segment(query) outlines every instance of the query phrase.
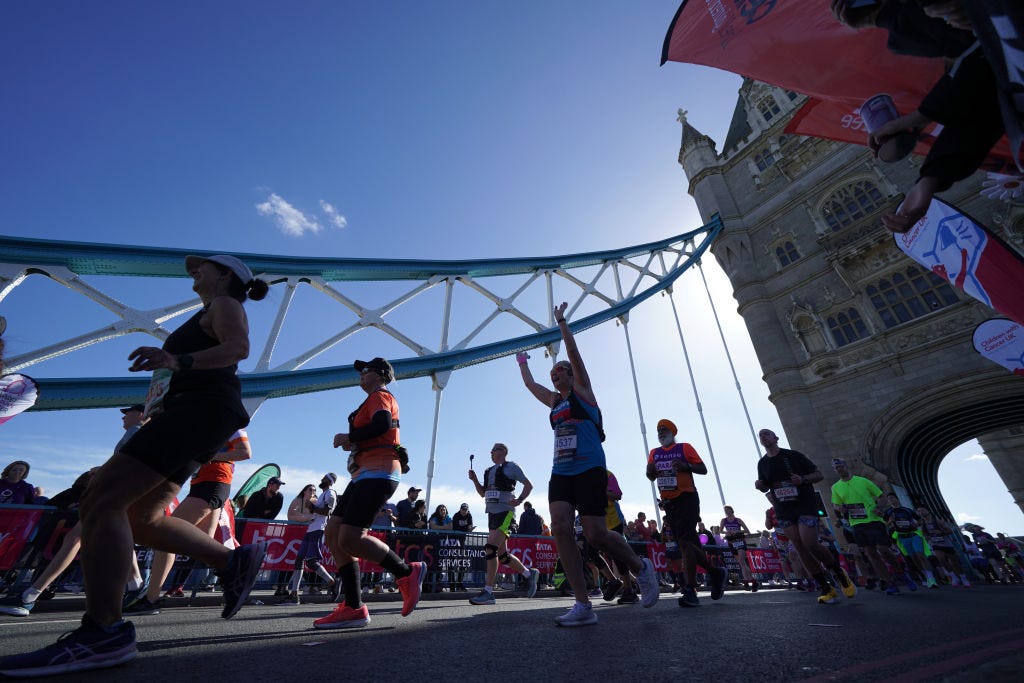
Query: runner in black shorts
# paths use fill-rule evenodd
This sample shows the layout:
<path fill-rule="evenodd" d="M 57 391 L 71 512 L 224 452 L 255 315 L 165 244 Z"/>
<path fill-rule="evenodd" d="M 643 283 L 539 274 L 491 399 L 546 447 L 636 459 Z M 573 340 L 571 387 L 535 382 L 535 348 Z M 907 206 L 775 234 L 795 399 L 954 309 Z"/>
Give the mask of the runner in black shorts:
<path fill-rule="evenodd" d="M 399 413 L 397 400 L 385 386 L 394 380 L 394 371 L 388 360 L 378 357 L 368 361 L 355 360 L 354 367 L 360 374 L 360 386 L 367 395 L 366 399 L 348 418 L 348 432 L 334 435 L 333 445 L 350 453 L 348 469 L 352 477 L 327 524 L 324 536 L 337 564 L 345 599 L 332 613 L 314 621 L 314 629 L 360 628 L 370 622 L 369 612 L 361 597 L 359 558 L 371 560 L 393 574 L 403 598 L 402 616 L 409 616 L 419 601 L 426 565 L 422 562 L 406 563 L 382 541 L 367 532 L 376 514 L 396 490 L 405 464 L 399 439 Z"/>
<path fill-rule="evenodd" d="M 636 575 L 641 587 L 641 603 L 650 608 L 658 601 L 659 586 L 655 568 L 649 558 L 638 558 L 623 537 L 608 530 L 605 521 L 607 478 L 600 413 L 585 365 L 564 316 L 568 304 L 564 302 L 553 310 L 553 316 L 559 328 L 568 360 L 556 363 L 549 374 L 555 391 L 542 386 L 534 379 L 527 363 L 528 354 L 517 354 L 522 381 L 533 396 L 551 410 L 549 418 L 554 434 L 553 468 L 549 486 L 549 506 L 553 536 L 567 577 L 574 592 L 576 602 L 569 612 L 557 618 L 556 623 L 565 626 L 579 626 L 597 623 L 588 597 L 582 560 L 575 546 L 573 527 L 575 511 L 579 512 L 586 537 L 592 545 L 630 568 Z"/>
<path fill-rule="evenodd" d="M 209 460 L 234 431 L 248 425 L 248 415 L 243 405 L 235 365 L 249 355 L 248 321 L 242 304 L 247 298 L 264 299 L 269 285 L 255 278 L 247 266 L 235 256 L 219 255 L 206 257 L 188 256 L 184 267 L 193 280 L 192 288 L 204 306 L 166 339 L 162 347 L 138 347 L 129 356 L 131 372 L 154 371 L 146 413 L 152 417 L 95 475 L 81 503 L 82 561 L 88 603 L 81 627 L 62 637 L 57 644 L 32 653 L 4 658 L 0 665 L 7 674 L 37 676 L 119 665 L 135 658 L 137 651 L 134 626 L 121 618 L 122 599 L 135 542 L 157 549 L 194 556 L 220 572 L 225 591 L 224 619 L 233 616 L 246 600 L 259 571 L 267 548 L 265 542 L 231 550 L 188 523 L 163 514 L 190 474 Z M 162 399 L 162 412 L 155 414 L 158 400 Z"/>
<path fill-rule="evenodd" d="M 493 592 L 499 562 L 527 580 L 527 598 L 536 595 L 539 573 L 538 569 L 527 569 L 519 559 L 508 552 L 509 529 L 515 520 L 515 508 L 527 499 L 534 487 L 517 463 L 507 460 L 508 448 L 504 443 L 495 443 L 490 452 L 493 465 L 484 472 L 483 483 L 471 468 L 468 475 L 477 492 L 485 501 L 485 510 L 488 516 L 488 536 L 484 551 L 487 567 L 485 583 L 480 593 L 469 600 L 473 605 L 488 605 L 496 603 Z M 522 491 L 517 497 L 514 490 L 519 482 L 523 485 Z"/>

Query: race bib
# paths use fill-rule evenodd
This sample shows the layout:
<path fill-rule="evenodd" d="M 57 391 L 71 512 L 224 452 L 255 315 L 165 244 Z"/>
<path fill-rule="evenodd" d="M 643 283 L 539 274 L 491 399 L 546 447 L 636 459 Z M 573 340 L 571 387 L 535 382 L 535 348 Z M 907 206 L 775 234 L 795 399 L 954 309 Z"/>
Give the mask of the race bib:
<path fill-rule="evenodd" d="M 864 504 L 854 504 L 846 506 L 851 519 L 867 519 L 867 513 Z"/>
<path fill-rule="evenodd" d="M 677 486 L 678 480 L 676 476 L 666 476 L 657 476 L 657 485 L 659 489 L 666 490 L 674 490 Z"/>
<path fill-rule="evenodd" d="M 914 524 L 911 520 L 898 519 L 894 521 L 897 529 L 905 531 L 906 530 L 911 530 L 914 528 Z"/>
<path fill-rule="evenodd" d="M 674 551 L 678 549 L 679 547 L 677 542 L 673 541 L 668 541 L 666 544 L 666 550 L 670 551 Z"/>
<path fill-rule="evenodd" d="M 554 448 L 554 460 L 555 464 L 565 464 L 571 462 L 575 457 L 577 446 L 577 437 L 576 426 L 573 424 L 566 424 L 557 426 L 555 431 Z"/>
<path fill-rule="evenodd" d="M 154 370 L 147 394 L 143 416 L 147 418 L 162 412 L 163 408 L 162 403 L 169 389 L 173 373 L 170 369 L 164 368 Z"/>
<path fill-rule="evenodd" d="M 796 486 L 784 486 L 773 489 L 773 492 L 776 499 L 781 502 L 786 501 L 795 500 L 799 494 Z"/>
<path fill-rule="evenodd" d="M 732 541 L 730 545 L 737 550 L 745 550 L 746 546 L 744 539 L 737 539 Z"/>
<path fill-rule="evenodd" d="M 494 489 L 492 490 L 486 490 L 484 496 L 485 502 L 490 502 L 492 503 L 499 502 L 501 497 L 501 491 Z"/>

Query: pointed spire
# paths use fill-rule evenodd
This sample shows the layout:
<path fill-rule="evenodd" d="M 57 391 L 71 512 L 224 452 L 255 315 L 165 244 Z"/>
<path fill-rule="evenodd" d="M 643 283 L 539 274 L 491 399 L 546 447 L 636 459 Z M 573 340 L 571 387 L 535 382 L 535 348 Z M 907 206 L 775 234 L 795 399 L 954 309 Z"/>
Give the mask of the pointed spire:
<path fill-rule="evenodd" d="M 682 133 L 681 150 L 694 143 L 704 141 L 713 145 L 709 137 L 699 131 L 688 123 L 687 117 L 688 111 L 681 109 L 677 109 L 677 121 L 681 123 L 683 128 Z"/>

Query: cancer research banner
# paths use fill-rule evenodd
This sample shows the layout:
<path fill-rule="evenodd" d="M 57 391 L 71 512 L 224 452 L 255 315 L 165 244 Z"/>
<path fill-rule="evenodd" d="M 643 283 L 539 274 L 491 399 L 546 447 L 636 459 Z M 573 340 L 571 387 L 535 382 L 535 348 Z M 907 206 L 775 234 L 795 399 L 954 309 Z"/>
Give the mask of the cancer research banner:
<path fill-rule="evenodd" d="M 25 375 L 13 373 L 0 377 L 0 425 L 32 406 L 36 401 L 38 394 L 38 389 L 34 379 Z"/>
<path fill-rule="evenodd" d="M 43 510 L 32 509 L 7 508 L 0 513 L 0 570 L 7 570 L 15 567 L 27 542 L 31 539 L 43 515 Z"/>
<path fill-rule="evenodd" d="M 933 198 L 926 215 L 905 233 L 893 235 L 898 247 L 910 257 L 972 297 L 1019 323 L 1024 323 L 1024 260 L 983 226 L 953 206 Z"/>
<path fill-rule="evenodd" d="M 1008 319 L 991 319 L 980 324 L 975 330 L 973 337 L 974 348 L 984 357 L 1004 367 L 1017 375 L 1024 376 L 1024 326 Z"/>

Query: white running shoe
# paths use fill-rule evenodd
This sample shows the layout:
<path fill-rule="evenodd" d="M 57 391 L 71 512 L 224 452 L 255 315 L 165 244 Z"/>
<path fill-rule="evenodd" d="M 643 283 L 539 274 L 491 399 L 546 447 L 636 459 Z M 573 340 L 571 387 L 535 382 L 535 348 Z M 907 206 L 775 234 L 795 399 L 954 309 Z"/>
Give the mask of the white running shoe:
<path fill-rule="evenodd" d="M 643 607 L 648 608 L 652 607 L 657 603 L 660 593 L 660 588 L 657 574 L 654 566 L 652 562 L 649 558 L 642 558 L 643 568 L 637 576 L 637 580 L 640 585 L 641 603 Z"/>
<path fill-rule="evenodd" d="M 562 615 L 556 618 L 556 623 L 560 626 L 573 627 L 597 624 L 597 617 L 591 605 L 586 603 L 575 602 L 572 608 Z"/>

